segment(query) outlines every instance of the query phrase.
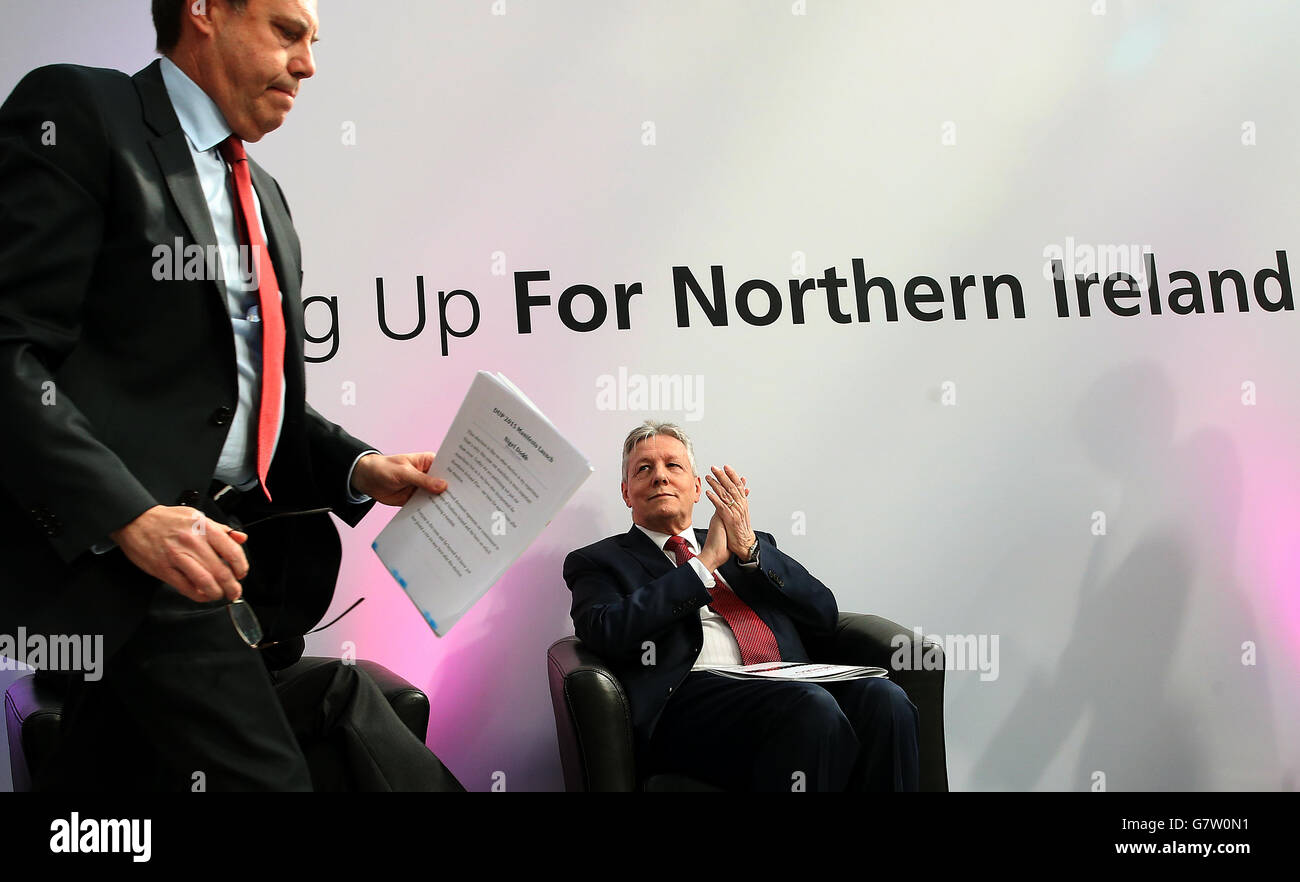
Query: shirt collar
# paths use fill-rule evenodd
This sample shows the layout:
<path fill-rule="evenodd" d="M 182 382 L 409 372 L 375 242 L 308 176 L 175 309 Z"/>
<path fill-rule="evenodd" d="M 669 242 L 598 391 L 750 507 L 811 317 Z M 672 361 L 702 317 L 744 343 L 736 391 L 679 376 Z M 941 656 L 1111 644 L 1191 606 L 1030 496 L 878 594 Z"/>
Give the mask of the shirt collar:
<path fill-rule="evenodd" d="M 669 538 L 669 534 L 660 533 L 649 529 L 641 525 L 634 525 L 645 534 L 660 550 L 664 550 L 665 544 Z M 698 556 L 700 549 L 693 528 L 687 527 L 684 531 L 678 534 L 685 540 L 694 554 Z"/>
<path fill-rule="evenodd" d="M 166 89 L 179 121 L 193 149 L 202 152 L 210 151 L 233 133 L 213 99 L 168 57 L 162 57 L 161 62 L 161 71 Z"/>

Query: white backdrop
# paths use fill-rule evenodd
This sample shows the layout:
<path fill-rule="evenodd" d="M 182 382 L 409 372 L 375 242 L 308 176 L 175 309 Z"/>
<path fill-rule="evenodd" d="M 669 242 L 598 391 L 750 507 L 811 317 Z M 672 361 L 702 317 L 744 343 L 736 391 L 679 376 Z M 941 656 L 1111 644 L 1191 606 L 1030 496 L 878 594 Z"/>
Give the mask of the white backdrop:
<path fill-rule="evenodd" d="M 1240 270 L 1247 281 L 1296 245 L 1294 51 L 1300 8 L 1286 2 L 855 2 L 827 0 L 323 2 L 317 77 L 305 85 L 287 125 L 249 151 L 282 182 L 304 245 L 306 295 L 338 298 L 337 354 L 309 367 L 310 399 L 319 410 L 388 452 L 436 447 L 476 369 L 499 370 L 518 383 L 591 458 L 596 473 L 512 571 L 444 638 L 435 637 L 368 549 L 389 515 L 378 510 L 349 532 L 335 610 L 364 595 L 366 603 L 308 646 L 335 655 L 344 640 L 427 689 L 434 704 L 429 743 L 470 789 L 488 789 L 499 771 L 510 790 L 562 787 L 543 652 L 572 628 L 560 566 L 566 552 L 630 525 L 618 491 L 619 441 L 646 415 L 683 420 L 703 465 L 729 462 L 750 478 L 756 523 L 836 591 L 842 609 L 876 613 L 936 635 L 998 638 L 997 678 L 950 670 L 946 705 L 949 772 L 953 789 L 1091 789 L 1193 789 L 1295 789 L 1300 782 L 1300 598 L 1298 429 L 1294 311 L 1251 309 L 1202 314 L 1116 316 L 1094 289 L 1091 318 L 1057 317 L 1046 260 L 1061 255 L 1069 272 L 1142 271 L 1140 253 L 1153 251 L 1166 298 L 1172 271 Z M 136 71 L 152 58 L 147 2 L 5 1 L 0 76 L 6 91 L 31 67 L 60 60 Z M 862 323 L 850 281 L 839 301 L 852 322 L 832 322 L 821 288 L 805 297 L 806 322 L 792 323 L 789 279 L 851 274 L 854 258 L 901 289 L 912 276 L 1013 275 L 1023 284 L 1025 318 L 1014 318 L 1005 292 L 993 321 L 975 290 L 960 322 L 946 293 L 941 320 L 885 322 L 878 290 Z M 724 267 L 729 299 L 746 279 L 766 279 L 782 290 L 783 312 L 766 327 L 744 323 L 731 300 L 727 327 L 712 327 L 692 299 L 688 327 L 678 327 L 671 268 L 685 265 L 707 286 L 711 265 Z M 621 373 L 688 383 L 699 399 L 620 409 L 599 396 Z M 555 301 L 570 284 L 595 285 L 611 303 L 604 326 L 581 334 L 562 325 Z M 440 354 L 438 291 L 470 290 L 482 309 L 479 328 Z M 517 329 L 513 273 L 546 269 L 551 304 L 531 310 L 532 334 Z M 414 328 L 416 276 L 424 277 L 429 317 L 424 333 L 404 342 L 383 336 L 376 318 L 375 278 L 383 277 L 392 330 Z M 642 283 L 619 330 L 611 301 L 618 283 Z M 309 331 L 328 336 L 329 313 L 319 302 L 308 310 Z M 448 313 L 453 328 L 469 324 L 463 297 Z"/>

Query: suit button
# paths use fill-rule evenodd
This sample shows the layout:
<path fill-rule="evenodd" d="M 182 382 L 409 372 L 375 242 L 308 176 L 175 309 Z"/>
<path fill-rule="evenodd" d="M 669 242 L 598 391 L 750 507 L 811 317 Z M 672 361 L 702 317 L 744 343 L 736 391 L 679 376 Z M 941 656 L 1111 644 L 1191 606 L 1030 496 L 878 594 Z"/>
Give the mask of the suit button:
<path fill-rule="evenodd" d="M 200 495 L 198 491 L 194 490 L 186 490 L 179 495 L 177 504 L 182 506 L 197 507 L 200 501 Z"/>
<path fill-rule="evenodd" d="M 225 426 L 229 424 L 234 414 L 234 410 L 227 406 L 223 406 L 216 409 L 212 414 L 210 418 L 211 423 L 216 426 Z"/>

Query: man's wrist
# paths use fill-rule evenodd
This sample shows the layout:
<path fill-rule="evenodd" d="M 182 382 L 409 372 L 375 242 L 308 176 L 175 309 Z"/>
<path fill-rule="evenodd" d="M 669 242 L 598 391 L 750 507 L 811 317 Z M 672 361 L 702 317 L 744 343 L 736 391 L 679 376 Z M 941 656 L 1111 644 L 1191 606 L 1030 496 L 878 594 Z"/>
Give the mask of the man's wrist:
<path fill-rule="evenodd" d="M 711 588 L 715 586 L 715 581 L 709 568 L 702 558 L 697 556 L 689 559 L 689 564 L 696 573 L 704 587 Z"/>
<path fill-rule="evenodd" d="M 708 553 L 707 550 L 701 553 L 696 559 L 700 560 L 703 566 L 710 571 L 716 570 L 720 566 L 725 563 L 725 559 L 716 562 L 708 558 Z"/>
<path fill-rule="evenodd" d="M 347 482 L 347 497 L 348 501 L 354 504 L 362 504 L 370 501 L 371 497 L 357 490 L 353 481 L 357 467 L 361 460 L 365 457 L 371 455 L 382 455 L 378 450 L 367 450 L 359 455 L 354 461 L 348 473 Z"/>

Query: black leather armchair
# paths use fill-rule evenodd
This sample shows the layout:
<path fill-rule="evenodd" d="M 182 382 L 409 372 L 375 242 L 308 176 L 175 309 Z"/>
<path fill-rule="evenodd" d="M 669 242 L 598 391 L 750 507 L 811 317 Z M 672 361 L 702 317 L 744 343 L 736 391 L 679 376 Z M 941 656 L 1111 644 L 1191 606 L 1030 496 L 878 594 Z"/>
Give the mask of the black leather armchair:
<path fill-rule="evenodd" d="M 14 792 L 31 791 L 32 774 L 55 750 L 59 742 L 64 694 L 58 678 L 34 673 L 15 681 L 5 693 L 5 714 Z M 422 741 L 426 739 L 430 708 L 429 701 L 425 693 L 388 669 L 372 661 L 357 660 L 356 664 L 373 679 L 407 728 Z M 275 680 L 318 665 L 337 662 L 337 658 L 305 657 L 287 669 L 271 673 Z"/>
<path fill-rule="evenodd" d="M 643 780 L 637 773 L 631 715 L 626 695 L 614 672 L 575 636 L 557 640 L 548 650 L 548 672 L 566 791 L 705 791 L 718 789 L 682 775 L 655 775 Z M 880 666 L 890 670 L 890 678 L 906 692 L 919 713 L 920 790 L 925 791 L 948 791 L 943 720 L 944 666 L 931 670 L 894 671 L 891 663 L 900 635 L 909 654 L 914 632 L 879 616 L 842 612 L 835 635 L 821 642 L 807 645 L 812 659 L 828 663 Z M 927 643 L 926 651 L 935 659 L 942 659 L 942 648 Z"/>

